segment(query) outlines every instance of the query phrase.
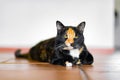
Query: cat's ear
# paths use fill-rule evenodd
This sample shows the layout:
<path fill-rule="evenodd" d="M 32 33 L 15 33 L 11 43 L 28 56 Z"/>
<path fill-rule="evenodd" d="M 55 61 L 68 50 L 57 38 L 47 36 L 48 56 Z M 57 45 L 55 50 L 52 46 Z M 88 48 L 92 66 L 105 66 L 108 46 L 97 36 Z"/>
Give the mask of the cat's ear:
<path fill-rule="evenodd" d="M 81 32 L 83 32 L 86 24 L 85 22 L 81 22 L 77 27 Z"/>
<path fill-rule="evenodd" d="M 56 24 L 57 30 L 60 30 L 64 28 L 64 26 L 60 21 L 56 21 Z"/>

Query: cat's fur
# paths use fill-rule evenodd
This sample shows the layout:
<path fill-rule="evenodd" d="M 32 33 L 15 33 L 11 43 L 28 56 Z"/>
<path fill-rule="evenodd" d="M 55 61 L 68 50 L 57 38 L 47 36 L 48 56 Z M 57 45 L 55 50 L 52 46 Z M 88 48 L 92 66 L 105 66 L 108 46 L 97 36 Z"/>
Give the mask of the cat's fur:
<path fill-rule="evenodd" d="M 30 58 L 34 60 L 36 60 L 42 62 L 48 62 L 52 64 L 67 66 L 67 64 L 68 62 L 72 64 L 72 65 L 81 64 L 85 65 L 89 65 L 93 63 L 93 57 L 87 49 L 84 43 L 84 38 L 83 34 L 85 26 L 85 22 L 81 22 L 77 27 L 69 26 L 64 26 L 60 21 L 56 21 L 57 33 L 56 37 L 46 40 L 42 41 L 36 45 L 31 48 L 27 54 L 21 54 L 19 49 L 15 52 L 15 56 L 17 57 L 26 58 Z"/>

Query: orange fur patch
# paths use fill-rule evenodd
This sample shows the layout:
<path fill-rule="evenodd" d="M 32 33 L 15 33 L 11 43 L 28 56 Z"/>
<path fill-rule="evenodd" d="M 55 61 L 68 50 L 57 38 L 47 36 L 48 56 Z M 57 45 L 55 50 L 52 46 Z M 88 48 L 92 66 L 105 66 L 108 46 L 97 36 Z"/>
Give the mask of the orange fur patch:
<path fill-rule="evenodd" d="M 66 33 L 67 35 L 67 41 L 66 39 L 65 43 L 68 44 L 74 43 L 75 33 L 73 29 L 71 28 L 69 28 Z"/>

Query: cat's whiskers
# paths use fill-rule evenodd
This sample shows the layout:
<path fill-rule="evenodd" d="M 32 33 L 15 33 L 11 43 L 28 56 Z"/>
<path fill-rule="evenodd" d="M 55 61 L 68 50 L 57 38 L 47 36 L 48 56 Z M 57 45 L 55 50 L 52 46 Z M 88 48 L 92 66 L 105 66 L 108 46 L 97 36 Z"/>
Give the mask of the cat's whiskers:
<path fill-rule="evenodd" d="M 66 46 L 63 44 L 60 45 L 55 48 L 56 49 Z"/>
<path fill-rule="evenodd" d="M 65 50 L 72 50 L 74 48 L 72 46 L 68 46 L 63 48 Z"/>

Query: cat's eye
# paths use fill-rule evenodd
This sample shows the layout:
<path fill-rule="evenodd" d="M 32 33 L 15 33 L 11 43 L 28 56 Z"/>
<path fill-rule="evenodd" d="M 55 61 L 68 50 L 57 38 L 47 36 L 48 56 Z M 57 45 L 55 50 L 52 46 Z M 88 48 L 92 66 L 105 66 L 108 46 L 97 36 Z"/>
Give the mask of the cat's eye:
<path fill-rule="evenodd" d="M 68 38 L 66 34 L 65 33 L 64 38 Z"/>

